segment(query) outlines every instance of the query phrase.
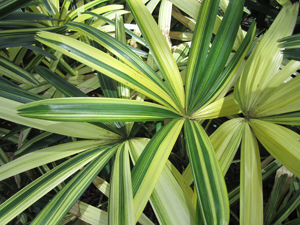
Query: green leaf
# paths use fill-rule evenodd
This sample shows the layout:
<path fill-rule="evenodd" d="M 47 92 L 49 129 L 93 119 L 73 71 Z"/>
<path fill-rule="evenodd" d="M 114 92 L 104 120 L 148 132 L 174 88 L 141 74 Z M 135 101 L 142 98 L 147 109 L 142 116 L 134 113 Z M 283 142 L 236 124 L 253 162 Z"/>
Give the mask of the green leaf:
<path fill-rule="evenodd" d="M 200 108 L 206 103 L 208 94 L 210 92 L 215 92 L 212 88 L 216 82 L 220 79 L 220 75 L 228 59 L 234 43 L 242 16 L 244 1 L 230 1 L 227 9 L 218 31 L 215 37 L 210 50 L 208 54 L 207 54 L 215 20 L 219 3 L 218 0 L 204 1 L 201 7 L 197 21 L 194 40 L 192 44 L 187 70 L 186 86 L 187 85 L 186 91 L 187 111 L 190 113 Z"/>
<path fill-rule="evenodd" d="M 170 96 L 166 94 L 163 90 L 143 74 L 134 70 L 123 63 L 101 51 L 94 48 L 88 45 L 68 37 L 56 34 L 44 32 L 40 32 L 37 36 L 37 40 L 61 52 L 66 55 L 87 65 L 129 87 L 159 102 L 164 105 L 171 107 L 178 108 L 173 101 Z"/>
<path fill-rule="evenodd" d="M 2 57 L 0 57 L 0 73 L 3 74 L 8 77 L 19 82 L 28 84 L 33 86 L 34 85 L 38 85 L 39 83 L 32 75 L 20 67 L 16 65 L 8 60 Z"/>
<path fill-rule="evenodd" d="M 25 154 L 48 146 L 49 145 L 54 143 L 64 138 L 65 138 L 65 136 L 51 133 L 52 132 L 44 132 L 40 134 L 29 140 L 20 147 L 14 154 L 16 156 L 24 155 Z"/>
<path fill-rule="evenodd" d="M 190 106 L 193 102 L 191 98 L 195 92 L 196 84 L 197 80 L 200 79 L 199 75 L 201 74 L 199 70 L 203 70 L 212 34 L 218 8 L 219 1 L 207 0 L 209 1 L 204 1 L 199 11 L 196 26 L 194 33 L 194 39 L 191 46 L 189 59 L 187 67 L 186 86 L 186 104 L 189 108 L 188 109 L 189 111 Z"/>
<path fill-rule="evenodd" d="M 0 19 L 4 17 L 14 11 L 22 7 L 28 3 L 32 1 L 33 0 L 4 0 L 0 2 Z"/>
<path fill-rule="evenodd" d="M 29 103 L 19 108 L 19 114 L 23 116 L 44 119 L 60 121 L 96 122 L 129 122 L 165 120 L 180 117 L 176 113 L 163 106 L 151 103 L 132 100 L 111 98 L 96 98 L 88 97 L 86 98 L 72 98 L 52 99 Z"/>
<path fill-rule="evenodd" d="M 69 122 L 59 122 L 49 121 L 34 119 L 23 117 L 17 114 L 16 108 L 22 106 L 23 104 L 7 99 L 0 97 L 0 117 L 3 119 L 38 129 L 69 136 L 76 137 L 91 139 L 97 139 L 115 141 L 121 138 L 119 135 L 106 129 L 97 126 L 92 124 L 87 123 Z"/>
<path fill-rule="evenodd" d="M 144 39 L 139 36 L 130 30 L 126 28 L 125 27 L 125 32 L 129 35 L 133 37 L 138 42 L 147 48 L 148 47 L 147 44 Z M 89 14 L 94 16 L 95 17 L 99 18 L 99 19 L 104 21 L 109 24 L 113 26 L 116 26 L 116 22 L 112 20 L 107 18 L 107 17 L 95 14 L 96 13 L 89 12 L 85 12 L 85 14 Z M 95 26 L 94 23 L 93 26 Z"/>
<path fill-rule="evenodd" d="M 54 6 L 51 0 L 39 0 L 44 11 L 45 10 L 49 15 L 53 15 L 57 14 L 59 9 Z"/>
<path fill-rule="evenodd" d="M 198 204 L 200 213 L 199 218 L 203 224 L 227 224 L 229 220 L 229 204 L 226 185 L 224 178 L 216 157 L 214 150 L 206 133 L 199 123 L 195 121 L 187 120 L 185 123 L 184 127 L 187 149 L 193 174 L 195 189 L 197 196 Z"/>
<path fill-rule="evenodd" d="M 102 91 L 103 91 L 103 95 L 106 97 L 113 98 L 118 98 L 118 94 L 117 90 L 116 83 L 114 80 L 107 76 L 101 73 L 97 72 L 98 77 Z"/>
<path fill-rule="evenodd" d="M 70 156 L 95 147 L 103 145 L 108 144 L 107 141 L 98 141 L 93 140 L 89 141 L 80 141 L 63 144 L 50 147 L 39 150 L 25 155 L 21 157 L 16 159 L 5 165 L 1 166 L 0 173 L 0 180 L 3 180 L 7 178 L 26 171 L 39 166 Z"/>
<path fill-rule="evenodd" d="M 161 129 L 154 136 L 146 147 L 136 163 L 132 171 L 132 183 L 134 199 L 135 221 L 139 218 L 157 182 L 167 160 L 180 132 L 184 122 L 181 118 L 170 122 Z"/>
<path fill-rule="evenodd" d="M 53 60 L 57 60 L 57 58 L 51 53 L 47 51 L 32 45 L 24 45 L 24 47 L 33 51 L 49 58 Z"/>
<path fill-rule="evenodd" d="M 147 8 L 141 0 L 127 0 L 127 3 L 140 29 L 150 48 L 152 53 L 161 73 L 165 80 L 172 94 L 174 100 L 182 112 L 185 104 L 184 95 L 183 83 L 177 66 L 173 56 L 168 45 L 157 24 Z"/>
<path fill-rule="evenodd" d="M 45 27 L 39 23 L 38 22 L 30 21 L 26 22 L 20 21 L 1 21 L 0 19 L 0 26 L 3 28 L 8 28 L 0 31 L 0 48 L 5 48 L 17 46 L 26 46 L 34 44 L 38 42 L 34 39 L 34 35 L 39 31 L 46 31 L 60 33 L 64 32 L 67 28 L 65 26 L 57 27 Z M 11 29 L 11 26 L 16 27 L 15 29 Z"/>
<path fill-rule="evenodd" d="M 275 177 L 275 181 L 268 201 L 264 211 L 264 224 L 266 225 L 270 225 L 272 221 L 275 217 L 279 207 L 281 207 L 281 208 L 286 206 L 285 201 L 283 200 L 285 195 L 288 195 L 285 197 L 290 198 L 290 195 L 286 193 L 290 190 L 290 194 L 292 194 L 293 190 L 293 174 L 284 167 L 281 167 L 277 172 Z"/>
<path fill-rule="evenodd" d="M 38 215 L 32 222 L 32 224 L 58 224 L 64 217 L 76 202 L 79 198 L 92 182 L 106 164 L 115 153 L 117 149 L 118 145 L 111 147 L 105 149 L 83 169 L 70 181 L 68 183 L 43 209 Z"/>
<path fill-rule="evenodd" d="M 2 166 L 7 163 L 9 162 L 9 160 L 7 156 L 4 151 L 3 151 L 1 147 L 0 148 L 0 166 Z"/>
<path fill-rule="evenodd" d="M 283 207 L 279 212 L 278 210 L 277 216 L 273 219 L 272 224 L 277 225 L 281 224 L 296 208 L 296 207 L 300 205 L 300 189 L 296 191 L 292 197 L 287 203 L 285 207 Z"/>
<path fill-rule="evenodd" d="M 47 68 L 45 67 L 40 66 L 36 66 L 34 69 L 38 74 L 50 83 L 58 90 L 62 93 L 67 97 L 87 97 L 87 95 L 86 95 L 73 85 L 69 83 L 69 82 L 62 78 L 58 75 Z"/>
<path fill-rule="evenodd" d="M 234 85 L 240 74 L 239 72 L 238 69 L 240 69 L 241 65 L 244 60 L 247 53 L 252 43 L 255 33 L 256 29 L 255 22 L 253 22 L 250 27 L 247 33 L 247 34 L 240 45 L 237 51 L 238 52 L 235 52 L 233 57 L 225 68 L 216 79 L 214 83 L 212 83 L 211 87 L 208 91 L 206 95 L 202 100 L 205 105 L 207 105 L 214 100 L 225 96 L 229 90 Z M 239 73 L 238 75 L 235 73 Z"/>
<path fill-rule="evenodd" d="M 142 71 L 144 75 L 148 77 L 167 93 L 170 95 L 170 92 L 159 76 L 139 57 L 134 53 L 132 52 L 130 48 L 114 38 L 107 34 L 98 30 L 98 29 L 88 26 L 84 24 L 72 22 L 67 25 L 73 30 L 78 31 L 82 33 L 98 43 L 110 51 L 114 54 L 123 62 L 138 72 Z"/>
<path fill-rule="evenodd" d="M 13 85 L 2 83 L 1 77 L 0 79 L 0 96 L 8 99 L 22 103 L 28 103 L 34 101 L 42 100 L 45 99 L 44 97 L 27 91 L 19 87 L 15 87 L 15 85 L 11 86 Z"/>
<path fill-rule="evenodd" d="M 27 20 L 31 21 L 36 20 L 49 20 L 58 21 L 58 19 L 42 14 L 30 12 L 14 12 L 12 13 L 11 13 L 4 18 L 2 19 L 5 20 Z"/>
<path fill-rule="evenodd" d="M 94 148 L 78 155 L 72 158 L 61 164 L 42 176 L 32 182 L 2 204 L 0 206 L 0 224 L 6 224 L 23 211 L 46 194 L 55 187 L 65 180 L 99 155 L 102 155 L 106 148 Z"/>
<path fill-rule="evenodd" d="M 83 12 L 96 6 L 104 2 L 109 1 L 107 0 L 94 0 L 96 1 L 89 2 L 82 6 L 81 9 Z M 67 16 L 67 22 L 74 19 L 77 15 L 78 17 L 78 10 L 76 9 L 72 10 Z"/>
<path fill-rule="evenodd" d="M 255 108 L 252 113 L 253 117 L 263 117 L 276 115 L 283 114 L 287 114 L 293 112 L 299 111 L 300 109 L 299 105 L 300 101 L 299 99 L 300 95 L 299 88 L 300 81 L 300 77 L 296 77 L 290 81 L 281 85 L 273 90 L 273 91 L 269 93 L 268 97 L 262 102 L 259 104 L 255 105 Z M 297 114 L 293 113 L 294 117 Z"/>
<path fill-rule="evenodd" d="M 151 195 L 150 202 L 158 219 L 161 224 L 170 224 L 174 225 L 191 224 L 189 225 L 195 224 L 195 210 L 191 202 L 192 197 L 193 193 L 191 189 L 177 169 L 168 161 L 167 161 Z M 134 164 L 137 162 L 138 158 L 150 140 L 145 138 L 136 138 L 130 140 L 128 144 L 124 145 L 129 149 L 132 160 Z"/>
<path fill-rule="evenodd" d="M 116 14 L 115 18 L 116 24 L 116 39 L 118 40 L 125 45 L 126 45 L 126 37 L 124 24 L 123 17 L 121 15 L 117 14 Z"/>
<path fill-rule="evenodd" d="M 93 183 L 105 196 L 109 197 L 109 194 L 110 184 L 101 178 L 97 176 L 93 181 Z M 152 221 L 144 214 L 142 214 L 138 221 L 139 223 L 144 224 L 154 225 Z M 104 224 L 106 225 L 108 223 Z"/>
<path fill-rule="evenodd" d="M 124 145 L 120 145 L 116 153 L 112 172 L 109 198 L 108 211 L 108 225 L 122 224 L 124 225 L 128 224 L 133 225 L 135 224 L 133 200 L 131 178 L 131 174 L 129 156 L 128 150 L 124 148 Z"/>

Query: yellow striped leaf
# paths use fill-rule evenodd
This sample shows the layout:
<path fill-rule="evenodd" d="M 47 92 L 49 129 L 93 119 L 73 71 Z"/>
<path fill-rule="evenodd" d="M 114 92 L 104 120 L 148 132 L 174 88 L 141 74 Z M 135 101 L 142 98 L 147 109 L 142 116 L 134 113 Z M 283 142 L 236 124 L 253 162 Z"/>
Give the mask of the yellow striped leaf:
<path fill-rule="evenodd" d="M 152 193 L 150 198 L 150 202 L 158 219 L 161 224 L 170 224 L 174 225 L 191 224 L 195 224 L 195 211 L 191 202 L 192 197 L 193 193 L 191 189 L 177 169 L 168 161 L 167 161 L 160 176 L 156 185 Z M 145 147 L 148 143 L 150 139 L 140 138 L 136 138 L 129 141 L 128 146 L 134 165 Z"/>
<path fill-rule="evenodd" d="M 147 102 L 138 101 L 126 99 L 110 98 L 98 98 L 90 97 L 82 98 L 69 98 L 51 99 L 29 103 L 19 107 L 19 114 L 23 116 L 43 119 L 60 121 L 95 122 L 131 122 L 144 121 L 163 120 L 172 119 L 180 117 L 175 111 L 172 111 L 165 107 L 160 105 Z"/>
<path fill-rule="evenodd" d="M 194 179 L 194 185 L 197 196 L 199 211 L 200 215 L 197 216 L 203 224 L 227 224 L 229 221 L 229 204 L 226 185 L 225 186 L 225 181 L 212 146 L 208 137 L 205 131 L 198 122 L 186 120 L 184 127 L 187 149 Z"/>
<path fill-rule="evenodd" d="M 161 129 L 154 136 L 146 147 L 136 163 L 132 171 L 132 182 L 134 198 L 134 203 L 135 217 L 136 221 L 140 216 L 158 180 L 166 162 L 173 147 L 177 139 L 185 120 L 179 119 L 170 122 Z"/>
<path fill-rule="evenodd" d="M 173 95 L 176 96 L 176 103 L 182 112 L 185 104 L 183 84 L 180 73 L 168 45 L 157 24 L 147 8 L 141 0 L 128 0 L 127 3 L 130 8 L 133 15 L 140 29 L 150 48 L 153 55 L 158 66 L 160 71 Z"/>
<path fill-rule="evenodd" d="M 23 125 L 32 127 L 38 129 L 60 134 L 65 135 L 82 138 L 93 139 L 98 139 L 105 140 L 113 142 L 121 138 L 119 135 L 89 123 L 65 122 L 46 121 L 44 120 L 34 119 L 23 117 L 17 114 L 16 108 L 23 106 L 24 104 L 0 97 L 0 114 L 1 118 L 18 123 Z"/>
<path fill-rule="evenodd" d="M 36 39 L 46 45 L 61 52 L 66 55 L 86 65 L 91 67 L 104 74 L 149 97 L 156 101 L 160 102 L 162 104 L 170 107 L 172 105 L 176 109 L 178 108 L 170 97 L 169 95 L 168 95 L 151 80 L 140 74 L 125 64 L 101 51 L 91 46 L 84 43 L 62 35 L 46 32 L 38 32 Z"/>

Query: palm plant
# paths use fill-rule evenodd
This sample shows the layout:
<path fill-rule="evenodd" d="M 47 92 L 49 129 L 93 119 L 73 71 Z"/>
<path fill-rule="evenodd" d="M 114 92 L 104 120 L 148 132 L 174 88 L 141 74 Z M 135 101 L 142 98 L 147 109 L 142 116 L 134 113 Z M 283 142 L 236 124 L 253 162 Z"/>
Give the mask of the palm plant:
<path fill-rule="evenodd" d="M 299 69 L 300 63 L 292 60 L 280 70 L 279 67 L 283 61 L 283 56 L 278 40 L 292 34 L 295 25 L 298 12 L 299 3 L 293 3 L 287 2 L 268 31 L 264 35 L 247 60 L 243 72 L 235 86 L 234 93 L 234 97 L 244 117 L 233 119 L 225 123 L 211 136 L 211 140 L 214 146 L 223 171 L 226 173 L 239 145 L 241 144 L 241 179 L 240 220 L 241 224 L 263 224 L 263 202 L 262 193 L 261 162 L 257 140 L 258 139 L 265 148 L 265 149 L 299 178 L 299 135 L 285 127 L 276 124 L 291 125 L 299 125 L 298 119 L 299 101 L 297 88 L 299 78 L 289 79 L 292 74 Z M 261 63 L 262 58 L 264 63 Z"/>
<path fill-rule="evenodd" d="M 113 174 L 112 184 L 109 205 L 108 222 L 116 224 L 116 220 L 131 224 L 138 220 L 157 182 L 180 131 L 183 127 L 192 168 L 197 199 L 196 223 L 200 221 L 210 224 L 219 223 L 227 223 L 229 218 L 229 209 L 228 198 L 223 176 L 211 144 L 204 130 L 197 120 L 213 107 L 215 112 L 203 118 L 209 118 L 237 113 L 232 96 L 224 98 L 223 89 L 230 85 L 229 81 L 241 63 L 249 47 L 254 34 L 253 25 L 241 46 L 227 67 L 223 70 L 235 41 L 243 9 L 243 1 L 231 1 L 228 7 L 208 55 L 207 56 L 218 8 L 218 1 L 204 1 L 199 13 L 195 31 L 188 64 L 185 87 L 174 59 L 166 42 L 154 20 L 142 2 L 138 1 L 127 2 L 163 77 L 164 81 L 122 43 L 111 39 L 100 31 L 80 23 L 67 23 L 68 28 L 83 33 L 91 39 L 108 49 L 122 61 L 119 61 L 97 49 L 68 37 L 46 32 L 39 32 L 36 40 L 78 61 L 87 65 L 150 98 L 157 103 L 111 98 L 75 98 L 46 100 L 32 103 L 20 107 L 20 104 L 11 105 L 11 111 L 18 105 L 20 115 L 66 122 L 48 122 L 60 126 L 66 124 L 81 127 L 83 122 L 87 122 L 85 129 L 96 129 L 91 133 L 79 134 L 72 130 L 72 136 L 97 139 L 94 141 L 82 141 L 54 147 L 56 154 L 53 152 L 41 161 L 41 156 L 49 151 L 44 149 L 34 155 L 38 162 L 34 163 L 33 154 L 28 154 L 1 167 L 1 179 L 57 159 L 80 152 L 85 151 L 52 170 L 1 206 L 3 218 L 11 218 L 11 208 L 16 200 L 25 197 L 30 189 L 32 195 L 40 196 L 84 165 L 89 164 L 73 178 L 44 209 L 33 223 L 48 222 L 55 223 L 61 220 L 109 159 L 116 154 L 116 159 Z M 127 145 L 121 139 L 130 137 L 117 135 L 107 122 L 133 122 L 171 120 L 151 139 L 138 159 L 133 152 L 134 142 L 129 140 Z M 34 121 L 11 113 L 10 118 L 7 114 L 5 118 L 29 125 Z M 132 160 L 136 162 L 130 174 L 127 147 L 131 154 Z M 117 208 L 119 200 L 131 210 L 124 212 L 125 208 Z M 52 186 L 48 185 L 47 190 L 41 188 L 41 182 L 49 184 L 51 180 Z M 62 131 L 50 130 L 68 135 L 65 127 Z M 12 104 L 9 100 L 2 99 L 2 104 Z M 41 74 L 49 71 L 38 68 Z M 25 203 L 17 204 L 23 209 Z M 46 121 L 43 130 L 48 130 Z M 55 173 L 56 183 L 51 177 Z M 123 176 L 122 183 L 116 181 Z M 88 122 L 96 122 L 98 126 L 93 125 Z M 30 166 L 25 163 L 30 158 Z M 124 169 L 118 169 L 121 165 L 125 165 Z M 68 196 L 68 200 L 63 200 Z"/>
<path fill-rule="evenodd" d="M 297 148 L 297 135 L 288 130 L 266 122 L 257 122 L 257 116 L 262 120 L 270 120 L 282 123 L 298 113 L 276 116 L 270 113 L 263 116 L 254 114 L 251 107 L 245 106 L 253 91 L 259 83 L 269 79 L 273 71 L 270 66 L 256 76 L 264 80 L 250 82 L 246 79 L 256 79 L 247 71 L 264 48 L 274 51 L 279 55 L 279 48 L 273 48 L 272 43 L 276 43 L 277 39 L 271 42 L 266 38 L 274 33 L 266 34 L 264 38 L 272 47 L 263 47 L 264 39 L 256 48 L 248 60 L 233 95 L 225 96 L 238 74 L 236 74 L 251 44 L 255 31 L 255 24 L 251 26 L 246 36 L 231 61 L 227 62 L 236 39 L 243 10 L 243 1 L 230 1 L 217 32 L 214 28 L 219 2 L 215 0 L 205 0 L 201 6 L 196 23 L 186 71 L 186 78 L 184 83 L 166 40 L 148 10 L 142 2 L 137 0 L 128 0 L 127 2 L 143 36 L 145 45 L 149 48 L 163 79 L 124 44 L 124 34 L 117 33 L 117 40 L 93 27 L 83 23 L 71 22 L 65 24 L 68 30 L 78 32 L 72 37 L 42 31 L 37 34 L 36 40 L 56 51 L 60 56 L 64 54 L 98 71 L 98 75 L 105 98 L 90 98 L 59 77 L 54 71 L 40 66 L 35 68 L 36 72 L 69 98 L 42 100 L 38 96 L 19 90 L 0 98 L 1 104 L 1 117 L 27 126 L 74 137 L 88 139 L 50 147 L 27 154 L 2 166 L 0 170 L 1 180 L 35 167 L 73 155 L 79 154 L 65 161 L 27 186 L 0 206 L 1 222 L 6 223 L 63 181 L 72 176 L 72 178 L 34 220 L 35 224 L 48 223 L 57 224 L 65 217 L 77 200 L 113 156 L 114 160 L 110 188 L 108 213 L 92 208 L 97 215 L 103 215 L 96 221 L 111 224 L 133 224 L 138 220 L 144 224 L 152 224 L 141 213 L 149 198 L 161 223 L 166 224 L 227 224 L 229 219 L 229 204 L 227 190 L 223 178 L 242 138 L 242 173 L 241 194 L 241 224 L 253 224 L 252 218 L 257 218 L 254 224 L 261 224 L 262 206 L 255 207 L 258 211 L 257 216 L 247 202 L 246 196 L 259 196 L 252 201 L 261 201 L 260 187 L 261 181 L 259 153 L 252 131 L 267 149 L 294 173 L 298 176 L 299 170 L 295 166 L 300 157 L 293 147 Z M 182 176 L 168 160 L 171 151 L 182 129 L 183 129 L 190 162 L 190 167 L 185 174 L 192 174 L 194 185 L 194 195 Z M 209 138 L 198 121 L 237 114 L 241 110 L 246 117 L 231 120 L 223 125 Z M 158 121 L 170 121 L 155 134 L 151 140 L 133 137 L 140 128 L 131 122 Z M 291 155 L 286 158 L 268 142 L 267 138 L 279 139 L 273 137 L 270 129 L 280 129 L 279 135 L 283 133 L 293 136 L 290 140 L 291 146 L 281 145 Z M 285 16 L 293 22 L 278 38 L 289 35 L 293 28 L 298 3 L 285 7 L 277 20 Z M 295 62 L 290 62 L 277 77 L 276 84 L 281 84 L 299 65 Z M 266 84 L 252 99 L 269 99 L 273 92 Z M 83 211 L 89 207 L 81 202 L 78 207 L 88 223 L 92 221 Z M 130 89 L 137 91 L 140 95 L 134 100 L 130 100 Z M 276 21 L 270 32 L 281 33 Z M 117 59 L 101 51 L 99 45 L 111 52 Z M 254 176 L 245 176 L 250 168 L 254 168 Z M 100 15 L 92 13 L 83 14 L 103 19 Z M 210 49 L 212 32 L 217 33 Z M 134 165 L 131 172 L 128 152 Z M 177 199 L 175 204 L 166 204 L 171 199 Z M 26 93 L 26 102 L 19 99 Z M 278 61 L 274 68 L 280 64 L 280 57 L 275 57 Z M 124 85 L 118 85 L 119 91 L 113 79 Z M 286 160 L 294 160 L 289 167 Z M 284 86 L 290 92 L 289 82 Z M 143 95 L 152 100 L 145 102 Z M 252 159 L 255 163 L 248 162 L 244 159 Z M 79 37 L 86 37 L 79 41 L 75 39 Z M 247 183 L 250 177 L 254 183 Z M 222 6 L 226 5 L 226 1 L 222 1 Z"/>

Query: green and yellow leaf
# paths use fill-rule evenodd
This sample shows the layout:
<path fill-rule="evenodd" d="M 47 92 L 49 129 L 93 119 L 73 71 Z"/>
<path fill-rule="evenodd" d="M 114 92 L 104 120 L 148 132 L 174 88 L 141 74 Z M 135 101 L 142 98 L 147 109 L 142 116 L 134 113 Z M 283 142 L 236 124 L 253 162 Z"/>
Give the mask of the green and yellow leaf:
<path fill-rule="evenodd" d="M 184 127 L 187 149 L 194 179 L 194 184 L 197 195 L 198 204 L 200 215 L 197 216 L 203 224 L 226 224 L 229 220 L 229 204 L 226 185 L 225 186 L 225 181 L 213 148 L 205 131 L 198 122 L 186 120 Z"/>
<path fill-rule="evenodd" d="M 154 136 L 146 147 L 136 163 L 132 171 L 132 181 L 134 200 L 135 219 L 137 220 L 140 216 L 158 180 L 166 162 L 173 147 L 177 139 L 184 122 L 181 118 L 176 120 L 173 120 L 162 128 Z"/>
<path fill-rule="evenodd" d="M 161 120 L 173 119 L 180 117 L 176 112 L 160 105 L 147 102 L 138 101 L 126 99 L 110 98 L 99 98 L 87 97 L 85 98 L 70 98 L 52 99 L 34 102 L 19 107 L 19 114 L 23 116 L 43 119 L 60 121 L 95 122 L 129 122 Z"/>
<path fill-rule="evenodd" d="M 16 108 L 23 106 L 24 104 L 7 99 L 0 97 L 0 114 L 1 118 L 10 121 L 38 129 L 69 136 L 76 137 L 92 139 L 111 140 L 109 141 L 113 142 L 121 138 L 119 135 L 97 126 L 92 124 L 87 123 L 67 122 L 68 123 L 62 122 L 48 121 L 42 120 L 23 117 L 17 114 Z"/>

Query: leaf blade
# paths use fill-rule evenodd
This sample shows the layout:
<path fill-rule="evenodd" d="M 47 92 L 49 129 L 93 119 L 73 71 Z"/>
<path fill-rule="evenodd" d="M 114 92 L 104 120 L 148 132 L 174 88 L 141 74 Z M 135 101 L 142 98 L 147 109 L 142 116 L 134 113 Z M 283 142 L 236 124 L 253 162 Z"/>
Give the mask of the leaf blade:
<path fill-rule="evenodd" d="M 132 171 L 132 180 L 134 200 L 135 217 L 136 221 L 140 216 L 149 198 L 163 168 L 171 151 L 176 140 L 183 125 L 184 120 L 176 119 L 178 120 L 173 120 L 161 129 L 159 131 L 151 140 L 143 152 Z"/>
<path fill-rule="evenodd" d="M 88 97 L 84 98 L 70 98 L 52 99 L 29 103 L 23 106 L 19 107 L 19 114 L 23 116 L 52 120 L 87 122 L 129 122 L 161 120 L 172 119 L 180 117 L 176 112 L 172 111 L 165 107 L 157 104 L 146 102 L 125 99 L 111 98 L 97 98 Z M 126 111 L 123 110 L 125 106 Z"/>
<path fill-rule="evenodd" d="M 199 217 L 203 223 L 210 224 L 226 224 L 229 220 L 229 204 L 226 185 L 219 165 L 212 146 L 204 130 L 198 122 L 194 121 L 186 121 L 184 127 L 185 135 L 187 142 L 187 148 L 193 174 L 195 188 L 197 195 L 198 204 L 201 214 Z"/>
<path fill-rule="evenodd" d="M 171 92 L 175 97 L 177 105 L 180 109 L 182 111 L 185 105 L 183 84 L 178 68 L 167 43 L 162 34 L 158 26 L 151 15 L 149 11 L 142 1 L 138 0 L 127 0 L 127 3 L 130 8 L 133 15 L 149 46 L 159 68 Z"/>

